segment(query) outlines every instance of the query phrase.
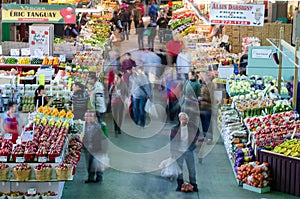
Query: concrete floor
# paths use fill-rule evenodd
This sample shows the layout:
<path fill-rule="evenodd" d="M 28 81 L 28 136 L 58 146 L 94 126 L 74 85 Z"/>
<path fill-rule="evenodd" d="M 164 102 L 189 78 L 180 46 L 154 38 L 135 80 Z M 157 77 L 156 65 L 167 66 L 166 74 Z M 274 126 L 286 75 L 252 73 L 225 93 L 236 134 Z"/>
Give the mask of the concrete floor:
<path fill-rule="evenodd" d="M 298 198 L 293 196 L 277 192 L 273 192 L 264 194 L 260 194 L 245 190 L 237 185 L 235 178 L 222 141 L 217 132 L 214 135 L 215 140 L 213 145 L 204 147 L 204 157 L 201 165 L 196 158 L 197 183 L 199 188 L 199 193 L 187 193 L 175 192 L 176 186 L 176 181 L 171 181 L 160 176 L 160 171 L 157 167 L 161 161 L 169 157 L 169 133 L 171 128 L 174 124 L 167 122 L 165 118 L 151 121 L 145 129 L 137 128 L 133 123 L 131 119 L 127 118 L 122 128 L 125 133 L 117 137 L 114 134 L 111 114 L 105 114 L 104 121 L 108 124 L 110 145 L 109 143 L 109 155 L 111 159 L 111 168 L 104 172 L 104 180 L 102 184 L 85 184 L 84 182 L 87 178 L 86 164 L 83 156 L 78 165 L 76 174 L 73 181 L 66 182 L 62 199 L 87 199 L 157 199 L 215 199 L 220 198 L 225 199 L 229 198 L 234 199 L 281 199 Z M 122 52 L 130 51 L 137 48 L 137 38 L 132 29 L 129 41 L 125 40 L 120 48 Z M 156 42 L 155 47 L 157 49 L 164 46 Z M 199 149 L 194 152 L 197 158 Z M 186 167 L 184 167 L 184 174 L 186 174 Z M 160 102 L 155 102 L 160 104 L 165 105 Z"/>

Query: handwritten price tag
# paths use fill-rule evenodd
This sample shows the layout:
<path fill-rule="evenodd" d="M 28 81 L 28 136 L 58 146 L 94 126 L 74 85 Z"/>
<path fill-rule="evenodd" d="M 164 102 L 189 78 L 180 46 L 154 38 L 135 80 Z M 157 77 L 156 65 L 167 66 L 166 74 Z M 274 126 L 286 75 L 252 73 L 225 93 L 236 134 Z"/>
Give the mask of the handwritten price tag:
<path fill-rule="evenodd" d="M 27 194 L 34 194 L 32 195 L 36 194 L 36 188 L 29 188 L 27 192 L 29 193 Z"/>
<path fill-rule="evenodd" d="M 12 138 L 12 134 L 5 134 L 4 137 L 4 139 L 9 140 L 13 139 Z"/>
<path fill-rule="evenodd" d="M 32 141 L 33 139 L 33 135 L 34 135 L 33 131 L 24 131 L 21 136 L 21 140 L 24 142 Z"/>
<path fill-rule="evenodd" d="M 25 161 L 24 157 L 16 157 L 16 162 L 19 163 L 24 163 Z"/>
<path fill-rule="evenodd" d="M 62 158 L 60 157 L 56 157 L 55 159 L 55 163 L 61 163 L 62 162 Z"/>
<path fill-rule="evenodd" d="M 38 162 L 47 162 L 47 157 L 38 157 Z"/>
<path fill-rule="evenodd" d="M 0 156 L 0 162 L 7 162 L 7 156 Z"/>

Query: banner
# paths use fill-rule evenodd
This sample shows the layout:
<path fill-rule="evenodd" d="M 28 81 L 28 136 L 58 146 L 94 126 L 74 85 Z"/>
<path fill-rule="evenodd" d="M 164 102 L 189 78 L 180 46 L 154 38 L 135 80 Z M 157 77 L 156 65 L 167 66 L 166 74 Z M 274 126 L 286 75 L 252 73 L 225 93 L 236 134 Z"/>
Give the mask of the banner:
<path fill-rule="evenodd" d="M 233 25 L 246 26 L 263 26 L 264 22 L 264 4 L 258 4 L 260 5 L 254 4 L 225 4 L 213 3 L 212 1 L 210 9 L 210 20 L 211 24 Z"/>
<path fill-rule="evenodd" d="M 49 23 L 54 24 L 52 23 L 61 24 L 75 24 L 76 22 L 75 5 L 45 5 L 37 4 L 39 5 L 21 4 L 2 4 L 2 22 L 7 23 Z"/>

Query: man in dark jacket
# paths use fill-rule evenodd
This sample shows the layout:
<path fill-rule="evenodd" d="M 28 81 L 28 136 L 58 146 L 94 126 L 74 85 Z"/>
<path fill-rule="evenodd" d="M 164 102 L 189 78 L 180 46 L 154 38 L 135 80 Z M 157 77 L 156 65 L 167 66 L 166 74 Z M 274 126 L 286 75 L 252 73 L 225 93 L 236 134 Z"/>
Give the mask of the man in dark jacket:
<path fill-rule="evenodd" d="M 156 27 L 157 25 L 153 18 L 152 19 L 151 17 L 150 22 L 147 27 L 147 28 L 149 32 L 148 37 L 148 43 L 149 49 L 150 51 L 154 51 L 154 42 L 156 34 Z"/>
<path fill-rule="evenodd" d="M 184 111 L 178 114 L 179 120 L 179 124 L 173 127 L 171 130 L 170 138 L 171 142 L 170 146 L 172 158 L 176 159 L 178 166 L 182 171 L 184 161 L 186 161 L 189 177 L 189 182 L 193 187 L 193 191 L 198 192 L 198 188 L 196 182 L 196 172 L 195 165 L 194 156 L 193 152 L 196 147 L 196 143 L 200 132 L 198 126 L 191 122 L 189 122 L 189 117 Z M 181 187 L 184 182 L 182 173 L 177 177 L 177 181 L 178 187 L 177 185 L 176 191 L 181 191 Z"/>
<path fill-rule="evenodd" d="M 167 18 L 166 20 L 165 15 L 163 12 L 161 16 L 157 21 L 157 25 L 159 26 L 159 40 L 161 44 L 163 40 L 164 42 L 165 40 L 165 34 L 168 23 Z"/>

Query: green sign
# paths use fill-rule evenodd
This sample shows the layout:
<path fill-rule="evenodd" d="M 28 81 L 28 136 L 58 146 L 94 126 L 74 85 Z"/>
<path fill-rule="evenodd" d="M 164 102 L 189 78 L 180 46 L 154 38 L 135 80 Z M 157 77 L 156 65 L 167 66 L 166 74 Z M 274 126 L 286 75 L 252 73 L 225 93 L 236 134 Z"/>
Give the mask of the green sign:
<path fill-rule="evenodd" d="M 75 24 L 76 22 L 75 5 L 44 5 L 40 4 L 36 5 L 26 4 L 2 4 L 2 22 L 7 23 L 42 23 L 71 24 Z"/>

